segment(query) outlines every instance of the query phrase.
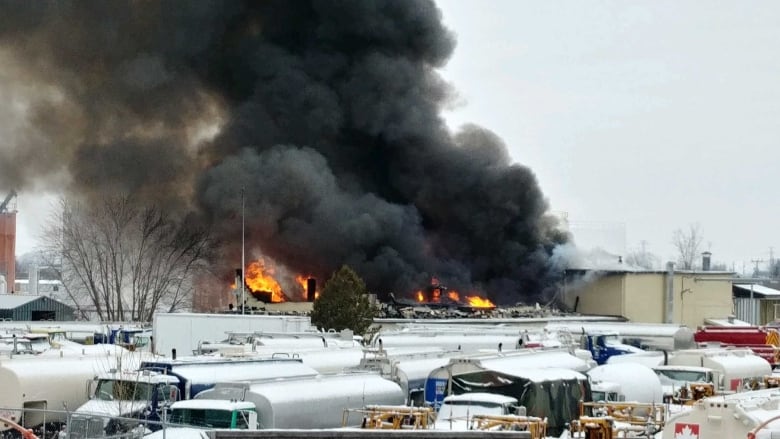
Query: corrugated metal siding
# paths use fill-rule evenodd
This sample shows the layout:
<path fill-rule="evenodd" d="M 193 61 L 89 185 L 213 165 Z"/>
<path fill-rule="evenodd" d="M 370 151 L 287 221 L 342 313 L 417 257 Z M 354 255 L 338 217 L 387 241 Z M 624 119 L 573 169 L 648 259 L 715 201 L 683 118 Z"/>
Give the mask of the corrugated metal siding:
<path fill-rule="evenodd" d="M 7 315 L 10 310 L 10 318 L 15 321 L 29 321 L 33 320 L 33 311 L 47 311 L 54 312 L 54 320 L 59 321 L 65 321 L 74 320 L 74 309 L 56 300 L 43 296 L 34 300 L 9 310 L 0 310 L 0 313 Z"/>
<path fill-rule="evenodd" d="M 745 321 L 755 325 L 760 325 L 760 299 L 756 298 L 752 299 L 748 298 L 734 298 L 735 306 L 735 314 L 737 319 Z"/>

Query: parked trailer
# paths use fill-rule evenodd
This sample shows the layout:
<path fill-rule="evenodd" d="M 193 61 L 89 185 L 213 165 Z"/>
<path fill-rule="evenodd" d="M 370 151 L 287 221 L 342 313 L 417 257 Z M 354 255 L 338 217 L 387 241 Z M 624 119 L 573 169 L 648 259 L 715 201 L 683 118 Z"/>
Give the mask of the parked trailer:
<path fill-rule="evenodd" d="M 662 438 L 733 438 L 768 439 L 780 436 L 780 420 L 776 419 L 780 398 L 775 388 L 762 390 L 710 397 L 700 401 L 689 410 L 681 411 L 666 421 Z"/>
<path fill-rule="evenodd" d="M 103 356 L 23 357 L 0 361 L 0 416 L 18 422 L 27 428 L 34 428 L 46 423 L 61 423 L 66 419 L 62 413 L 44 413 L 38 410 L 72 410 L 87 401 L 87 384 L 95 375 L 118 367 L 120 363 L 129 367 L 138 367 L 138 361 L 134 354 L 121 356 L 107 355 Z M 0 424 L 0 431 L 7 431 L 10 427 Z M 36 409 L 24 413 L 21 409 Z"/>
<path fill-rule="evenodd" d="M 246 401 L 254 403 L 258 417 L 258 427 L 262 429 L 316 429 L 341 427 L 344 409 L 359 409 L 367 405 L 400 405 L 404 403 L 404 394 L 399 385 L 376 374 L 364 373 L 350 373 L 352 374 L 323 375 L 313 378 L 276 380 L 256 383 L 231 383 L 219 384 L 213 388 L 197 395 L 196 400 L 214 400 L 215 407 L 227 400 L 231 401 Z M 191 411 L 189 415 L 171 414 L 176 419 L 180 419 L 185 423 L 190 423 L 200 413 Z M 173 405 L 171 413 L 176 413 L 177 405 Z"/>
<path fill-rule="evenodd" d="M 142 362 L 140 369 L 174 376 L 179 379 L 178 388 L 181 399 L 191 399 L 201 392 L 210 388 L 219 382 L 235 380 L 256 380 L 268 377 L 272 378 L 290 376 L 307 376 L 316 375 L 317 371 L 301 363 L 301 359 L 268 357 L 246 358 L 192 357 L 174 360 L 168 358 Z"/>
<path fill-rule="evenodd" d="M 726 346 L 742 347 L 751 349 L 753 352 L 765 359 L 772 365 L 776 365 L 780 363 L 780 333 L 777 328 L 753 326 L 731 326 L 727 327 L 715 326 L 704 326 L 698 328 L 694 334 L 694 338 L 697 343 L 711 344 L 716 343 Z"/>
<path fill-rule="evenodd" d="M 341 333 L 330 332 L 324 333 L 311 331 L 300 333 L 278 333 L 262 332 L 256 333 L 228 332 L 226 339 L 216 342 L 205 340 L 199 343 L 196 355 L 212 353 L 233 354 L 248 354 L 263 349 L 307 349 L 353 347 L 362 347 L 362 337 L 354 336 L 352 331 L 346 330 Z"/>
<path fill-rule="evenodd" d="M 164 360 L 144 363 L 141 370 L 130 372 L 115 372 L 99 375 L 94 386 L 94 394 L 90 400 L 77 409 L 76 413 L 85 415 L 78 418 L 80 425 L 71 426 L 71 431 L 86 431 L 98 416 L 102 421 L 103 432 L 109 435 L 131 430 L 138 422 L 121 422 L 112 420 L 119 417 L 126 418 L 142 419 L 146 421 L 160 421 L 164 410 L 179 399 L 189 399 L 201 391 L 211 387 L 219 381 L 236 380 L 259 380 L 296 377 L 313 377 L 318 374 L 315 370 L 302 364 L 299 360 L 271 359 L 259 359 L 236 361 L 192 358 L 188 361 L 173 362 Z"/>
<path fill-rule="evenodd" d="M 669 350 L 685 349 L 695 347 L 694 334 L 692 330 L 685 325 L 675 324 L 658 324 L 627 322 L 588 322 L 578 323 L 561 321 L 548 323 L 546 327 L 550 332 L 569 331 L 573 334 L 582 333 L 618 333 L 624 343 L 630 342 L 642 348 L 647 348 Z"/>
<path fill-rule="evenodd" d="M 429 375 L 425 388 L 425 401 L 438 409 L 446 396 L 477 392 L 495 393 L 516 398 L 519 404 L 525 406 L 529 415 L 549 419 L 548 432 L 556 436 L 562 433 L 568 423 L 577 417 L 580 401 L 590 401 L 591 397 L 590 385 L 587 377 L 576 370 L 586 371 L 588 367 L 586 363 L 564 351 L 540 351 L 496 357 L 452 359 L 448 365 L 435 370 Z"/>
<path fill-rule="evenodd" d="M 153 334 L 155 342 L 155 351 L 160 354 L 169 356 L 174 348 L 181 355 L 188 355 L 197 350 L 199 344 L 203 341 L 213 341 L 221 338 L 228 332 L 243 332 L 247 333 L 264 332 L 284 333 L 291 332 L 303 332 L 311 330 L 311 322 L 309 317 L 297 316 L 241 315 L 191 313 L 156 313 L 153 319 Z"/>
<path fill-rule="evenodd" d="M 475 352 L 482 349 L 505 350 L 514 350 L 522 347 L 525 341 L 520 333 L 513 335 L 491 334 L 465 332 L 458 334 L 447 333 L 411 334 L 401 332 L 381 334 L 374 338 L 373 347 L 383 346 L 384 348 L 401 347 L 436 347 L 451 350 L 459 350 L 465 352 Z"/>
<path fill-rule="evenodd" d="M 652 368 L 638 363 L 625 363 L 621 364 L 609 364 L 598 366 L 585 373 L 591 378 L 592 392 L 592 399 L 596 401 L 613 402 L 621 401 L 643 403 L 663 403 L 664 395 L 661 380 Z M 608 388 L 617 395 L 610 395 L 611 392 L 597 392 L 597 386 L 604 389 Z"/>
<path fill-rule="evenodd" d="M 689 366 L 697 366 L 711 369 L 715 380 L 714 384 L 717 392 L 735 392 L 753 387 L 753 385 L 763 381 L 763 377 L 772 374 L 772 367 L 766 360 L 756 355 L 750 349 L 741 349 L 715 348 L 713 349 L 699 349 L 681 350 L 671 355 L 668 361 L 668 365 Z"/>
<path fill-rule="evenodd" d="M 342 372 L 359 367 L 364 358 L 371 353 L 366 348 L 350 347 L 345 348 L 325 348 L 298 350 L 291 352 L 275 352 L 274 355 L 280 358 L 286 356 L 290 358 L 301 360 L 304 364 L 316 370 L 322 374 L 333 374 Z M 403 356 L 417 354 L 423 355 L 432 352 L 441 352 L 442 349 L 434 347 L 428 347 L 410 346 L 384 349 L 385 354 L 390 358 L 397 356 Z M 258 348 L 258 353 L 263 353 L 269 355 L 274 352 L 274 349 L 267 350 Z"/>
<path fill-rule="evenodd" d="M 674 377 L 691 377 L 694 371 L 691 367 L 696 367 L 696 376 L 712 380 L 716 393 L 733 392 L 754 388 L 766 376 L 771 374 L 772 366 L 763 358 L 746 348 L 703 348 L 701 349 L 685 349 L 670 353 L 662 352 L 651 352 L 614 356 L 610 358 L 609 364 L 619 364 L 633 362 L 640 363 L 654 368 L 661 377 L 664 386 L 672 388 L 691 379 Z"/>

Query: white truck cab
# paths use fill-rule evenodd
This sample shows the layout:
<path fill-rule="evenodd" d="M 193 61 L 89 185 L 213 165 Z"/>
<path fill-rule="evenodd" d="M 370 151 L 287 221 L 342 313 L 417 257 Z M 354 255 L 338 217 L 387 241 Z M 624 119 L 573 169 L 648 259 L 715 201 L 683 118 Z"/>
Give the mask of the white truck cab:
<path fill-rule="evenodd" d="M 441 430 L 469 430 L 473 415 L 513 415 L 518 413 L 518 402 L 516 398 L 497 394 L 476 392 L 448 396 L 444 398 L 437 412 L 434 429 Z"/>
<path fill-rule="evenodd" d="M 248 401 L 210 400 L 202 400 L 194 399 L 177 402 L 171 405 L 168 423 L 200 428 L 213 429 L 213 428 L 228 429 L 258 430 L 258 417 L 255 404 Z"/>
<path fill-rule="evenodd" d="M 90 399 L 76 410 L 74 416 L 75 425 L 71 425 L 71 430 L 80 428 L 79 423 L 84 424 L 83 428 L 95 429 L 87 425 L 96 425 L 98 419 L 102 420 L 102 424 L 106 434 L 114 434 L 126 430 L 116 418 L 130 418 L 154 420 L 161 420 L 162 411 L 167 409 L 171 404 L 179 399 L 178 378 L 173 376 L 145 370 L 143 371 L 126 371 L 120 372 L 114 371 L 99 375 L 90 384 Z"/>

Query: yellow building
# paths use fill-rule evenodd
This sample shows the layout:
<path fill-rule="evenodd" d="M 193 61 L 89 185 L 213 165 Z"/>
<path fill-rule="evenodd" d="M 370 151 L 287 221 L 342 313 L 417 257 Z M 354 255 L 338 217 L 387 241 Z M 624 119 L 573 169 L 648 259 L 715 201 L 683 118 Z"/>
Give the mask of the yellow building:
<path fill-rule="evenodd" d="M 650 323 L 672 323 L 683 324 L 691 328 L 703 325 L 706 318 L 726 318 L 734 313 L 732 293 L 732 280 L 734 273 L 728 272 L 700 271 L 642 271 L 620 270 L 567 270 L 562 295 L 564 302 L 570 309 L 583 314 L 596 314 L 621 316 L 635 322 Z"/>

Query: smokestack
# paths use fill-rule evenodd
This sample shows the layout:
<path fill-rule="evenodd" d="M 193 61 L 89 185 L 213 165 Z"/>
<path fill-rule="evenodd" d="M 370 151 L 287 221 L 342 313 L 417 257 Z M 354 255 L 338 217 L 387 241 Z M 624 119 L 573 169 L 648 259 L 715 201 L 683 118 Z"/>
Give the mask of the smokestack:
<path fill-rule="evenodd" d="M 674 262 L 667 262 L 666 289 L 665 323 L 673 323 L 674 317 Z"/>
<path fill-rule="evenodd" d="M 28 281 L 28 294 L 35 295 L 39 295 L 39 268 L 37 264 L 33 264 L 29 270 Z"/>
<path fill-rule="evenodd" d="M 0 212 L 0 274 L 5 274 L 6 284 L 6 293 L 15 292 L 15 254 L 16 232 L 16 211 L 10 211 L 8 212 Z"/>
<path fill-rule="evenodd" d="M 242 278 L 242 269 L 238 268 L 236 269 L 235 270 L 235 280 L 234 278 L 235 284 L 235 288 L 238 290 L 242 289 L 241 288 Z"/>
<path fill-rule="evenodd" d="M 312 303 L 315 299 L 316 293 L 316 279 L 314 278 L 308 278 L 306 284 L 306 300 Z"/>
<path fill-rule="evenodd" d="M 705 271 L 709 271 L 711 266 L 711 252 L 707 251 L 706 251 L 702 253 L 702 270 Z"/>

